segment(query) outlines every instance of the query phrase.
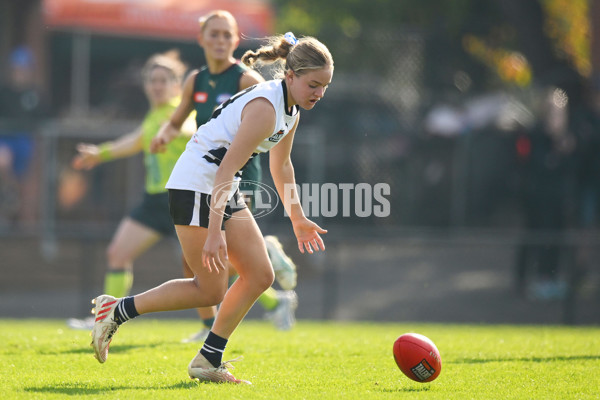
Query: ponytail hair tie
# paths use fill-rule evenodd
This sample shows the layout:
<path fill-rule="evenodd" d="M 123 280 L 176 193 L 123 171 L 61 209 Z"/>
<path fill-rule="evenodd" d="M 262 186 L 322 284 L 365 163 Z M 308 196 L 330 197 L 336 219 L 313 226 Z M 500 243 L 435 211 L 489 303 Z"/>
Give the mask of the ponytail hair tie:
<path fill-rule="evenodd" d="M 285 32 L 284 38 L 288 44 L 289 43 L 291 46 L 295 46 L 298 42 L 298 39 L 296 38 L 292 32 L 287 32 L 286 34 Z"/>

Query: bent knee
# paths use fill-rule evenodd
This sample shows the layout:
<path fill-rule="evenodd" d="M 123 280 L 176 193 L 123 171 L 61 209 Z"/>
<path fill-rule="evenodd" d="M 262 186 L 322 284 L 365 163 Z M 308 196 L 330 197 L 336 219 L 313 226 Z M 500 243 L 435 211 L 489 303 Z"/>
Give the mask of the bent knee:
<path fill-rule="evenodd" d="M 216 305 L 220 304 L 223 300 L 227 291 L 227 286 L 215 285 L 202 285 L 202 283 L 198 281 L 197 276 L 194 281 L 198 289 L 202 294 L 203 299 L 211 304 Z"/>
<path fill-rule="evenodd" d="M 255 280 L 257 287 L 263 291 L 266 290 L 270 287 L 271 287 L 274 281 L 275 277 L 273 270 L 270 268 L 259 274 L 258 273 Z"/>

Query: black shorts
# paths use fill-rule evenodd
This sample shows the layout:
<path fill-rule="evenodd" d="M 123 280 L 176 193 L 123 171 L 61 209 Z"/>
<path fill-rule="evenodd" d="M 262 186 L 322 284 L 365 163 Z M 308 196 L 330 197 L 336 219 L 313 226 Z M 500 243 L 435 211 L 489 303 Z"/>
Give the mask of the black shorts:
<path fill-rule="evenodd" d="M 169 208 L 172 220 L 175 225 L 198 226 L 208 228 L 210 209 L 211 195 L 203 193 L 185 190 L 169 189 Z M 247 208 L 242 196 L 236 191 L 231 199 L 226 206 L 223 219 L 222 230 L 224 229 L 224 224 L 234 213 Z"/>
<path fill-rule="evenodd" d="M 154 230 L 165 236 L 175 236 L 175 231 L 172 219 L 169 213 L 169 202 L 168 193 L 148 194 L 150 193 L 145 192 L 141 203 L 130 212 L 129 217 L 145 226 Z"/>

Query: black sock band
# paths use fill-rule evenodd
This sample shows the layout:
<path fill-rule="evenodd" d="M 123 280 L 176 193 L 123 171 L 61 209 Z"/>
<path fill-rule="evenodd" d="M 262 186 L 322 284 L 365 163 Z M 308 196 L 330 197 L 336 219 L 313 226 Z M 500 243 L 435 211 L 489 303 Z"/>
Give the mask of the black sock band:
<path fill-rule="evenodd" d="M 219 367 L 222 361 L 222 356 L 226 346 L 228 340 L 217 335 L 210 331 L 200 352 L 215 368 Z"/>
<path fill-rule="evenodd" d="M 125 322 L 138 316 L 140 316 L 135 307 L 133 295 L 122 299 L 118 304 L 115 310 L 114 315 L 114 319 L 117 324 L 120 325 Z"/>

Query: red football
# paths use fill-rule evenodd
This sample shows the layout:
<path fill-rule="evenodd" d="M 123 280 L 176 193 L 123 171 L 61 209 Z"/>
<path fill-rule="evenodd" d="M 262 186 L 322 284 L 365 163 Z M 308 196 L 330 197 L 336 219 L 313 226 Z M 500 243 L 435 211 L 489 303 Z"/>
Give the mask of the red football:
<path fill-rule="evenodd" d="M 402 372 L 409 378 L 418 382 L 430 382 L 437 378 L 441 371 L 442 362 L 440 354 L 435 344 L 428 337 L 415 333 L 407 333 L 400 336 L 395 342 L 393 348 L 393 352 L 396 363 Z"/>

